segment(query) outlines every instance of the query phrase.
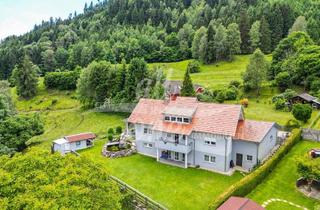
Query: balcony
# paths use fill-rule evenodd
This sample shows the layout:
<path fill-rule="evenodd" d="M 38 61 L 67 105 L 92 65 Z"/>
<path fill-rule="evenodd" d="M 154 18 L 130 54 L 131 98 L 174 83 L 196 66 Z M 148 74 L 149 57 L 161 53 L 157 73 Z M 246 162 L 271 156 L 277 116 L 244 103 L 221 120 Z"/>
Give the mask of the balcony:
<path fill-rule="evenodd" d="M 186 146 L 185 142 L 176 142 L 168 141 L 164 139 L 161 138 L 156 141 L 156 147 L 163 150 L 168 150 L 176 152 L 185 153 L 189 153 L 192 149 L 192 142 L 188 142 Z"/>

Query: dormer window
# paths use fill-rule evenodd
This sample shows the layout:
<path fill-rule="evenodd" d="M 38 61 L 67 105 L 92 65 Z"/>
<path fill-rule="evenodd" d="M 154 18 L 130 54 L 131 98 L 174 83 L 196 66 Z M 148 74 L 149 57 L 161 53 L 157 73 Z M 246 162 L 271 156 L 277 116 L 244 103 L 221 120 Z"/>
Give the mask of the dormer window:
<path fill-rule="evenodd" d="M 185 123 L 190 123 L 190 119 L 188 118 L 184 118 L 183 121 Z"/>
<path fill-rule="evenodd" d="M 176 121 L 176 117 L 171 117 L 171 121 L 174 122 Z"/>
<path fill-rule="evenodd" d="M 182 122 L 182 118 L 180 117 L 178 117 L 177 120 L 177 122 Z"/>
<path fill-rule="evenodd" d="M 170 117 L 169 116 L 165 116 L 165 121 L 170 121 Z"/>

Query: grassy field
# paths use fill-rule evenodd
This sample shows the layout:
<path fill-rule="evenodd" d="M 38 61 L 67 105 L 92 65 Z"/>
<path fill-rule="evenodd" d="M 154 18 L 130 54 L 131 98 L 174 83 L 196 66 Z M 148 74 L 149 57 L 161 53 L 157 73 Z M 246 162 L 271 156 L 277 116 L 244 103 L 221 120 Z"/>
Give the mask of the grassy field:
<path fill-rule="evenodd" d="M 224 61 L 220 62 L 210 65 L 200 65 L 201 73 L 196 73 L 191 75 L 193 82 L 201 85 L 207 88 L 222 88 L 226 85 L 232 80 L 236 80 L 241 81 L 241 75 L 246 69 L 246 67 L 249 62 L 249 55 L 242 55 L 240 56 L 236 56 L 234 60 L 231 62 Z M 184 75 L 188 64 L 190 60 L 185 61 L 172 63 L 158 63 L 150 64 L 150 66 L 159 66 L 163 69 L 166 74 L 168 79 L 173 80 L 183 80 Z M 267 60 L 271 60 L 271 56 L 266 56 Z"/>
<path fill-rule="evenodd" d="M 303 155 L 307 152 L 312 148 L 320 148 L 320 143 L 313 142 L 309 141 L 301 141 L 295 146 L 293 148 L 285 158 L 280 162 L 276 168 L 267 178 L 264 182 L 260 184 L 257 188 L 248 195 L 249 198 L 251 198 L 261 204 L 267 200 L 273 198 L 278 198 L 287 200 L 299 205 L 303 206 L 309 209 L 314 209 L 314 206 L 320 204 L 320 202 L 306 197 L 295 188 L 295 183 L 299 176 L 296 170 L 296 163 L 295 158 L 299 156 Z M 286 203 L 276 202 L 271 204 L 265 209 L 270 210 L 293 209 L 293 207 L 289 207 Z"/>
<path fill-rule="evenodd" d="M 40 78 L 38 83 L 38 87 L 37 94 L 35 97 L 29 100 L 19 99 L 16 93 L 16 91 L 14 87 L 12 90 L 12 94 L 14 97 L 16 107 L 18 111 L 33 111 L 54 110 L 71 109 L 80 107 L 80 105 L 79 101 L 75 99 L 75 92 L 73 91 L 66 91 L 50 90 L 46 90 L 45 86 L 43 82 L 43 78 Z M 55 102 L 52 101 L 57 101 Z"/>
<path fill-rule="evenodd" d="M 240 180 L 242 176 L 240 173 L 236 173 L 232 176 L 227 176 L 198 169 L 185 169 L 164 164 L 158 163 L 155 159 L 137 154 L 126 158 L 114 159 L 108 159 L 101 156 L 101 148 L 105 141 L 99 141 L 93 149 L 82 151 L 81 155 L 89 158 L 94 161 L 98 162 L 115 176 L 121 179 L 127 183 L 158 202 L 173 210 L 184 209 L 196 210 L 197 209 L 207 209 L 209 202 L 223 192 L 227 187 Z"/>

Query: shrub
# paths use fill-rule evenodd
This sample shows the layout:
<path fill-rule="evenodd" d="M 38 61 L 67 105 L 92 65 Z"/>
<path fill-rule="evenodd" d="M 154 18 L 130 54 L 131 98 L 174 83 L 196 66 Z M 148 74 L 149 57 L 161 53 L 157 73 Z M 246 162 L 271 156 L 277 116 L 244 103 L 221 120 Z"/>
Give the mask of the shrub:
<path fill-rule="evenodd" d="M 249 103 L 249 100 L 246 98 L 244 98 L 240 100 L 240 104 L 245 107 L 248 107 Z"/>
<path fill-rule="evenodd" d="M 51 104 L 52 105 L 53 105 L 57 104 L 58 100 L 59 99 L 52 99 Z"/>
<path fill-rule="evenodd" d="M 121 134 L 122 132 L 122 127 L 121 126 L 117 126 L 116 128 L 116 132 L 117 134 Z"/>
<path fill-rule="evenodd" d="M 235 100 L 237 98 L 238 90 L 237 92 L 236 88 L 232 87 L 234 88 L 228 88 L 225 93 L 226 99 L 227 100 Z"/>
<path fill-rule="evenodd" d="M 285 108 L 286 102 L 284 99 L 280 98 L 276 100 L 275 103 L 275 109 L 278 110 L 283 110 Z"/>
<path fill-rule="evenodd" d="M 108 130 L 108 134 L 112 134 L 113 135 L 115 133 L 113 128 L 109 128 Z"/>
<path fill-rule="evenodd" d="M 198 61 L 194 60 L 190 62 L 189 61 L 187 68 L 187 70 L 191 73 L 199 73 L 200 71 L 200 63 Z"/>
<path fill-rule="evenodd" d="M 109 134 L 107 138 L 108 138 L 109 141 L 112 141 L 113 139 L 113 135 L 111 134 Z"/>
<path fill-rule="evenodd" d="M 297 120 L 305 122 L 305 123 L 311 118 L 312 110 L 311 106 L 307 104 L 296 104 L 293 106 L 292 113 L 293 115 Z"/>
<path fill-rule="evenodd" d="M 244 197 L 257 187 L 273 170 L 277 165 L 281 159 L 285 156 L 296 143 L 300 141 L 301 137 L 301 129 L 296 129 L 292 131 L 292 134 L 285 142 L 276 153 L 261 166 L 238 182 L 231 186 L 215 200 L 209 205 L 209 209 L 216 209 L 231 196 L 237 196 Z"/>
<path fill-rule="evenodd" d="M 236 88 L 240 87 L 241 83 L 240 82 L 236 80 L 232 80 L 229 84 L 229 87 L 236 87 Z"/>
<path fill-rule="evenodd" d="M 216 101 L 220 102 L 218 103 L 223 103 L 226 99 L 226 95 L 224 91 L 219 91 L 215 99 L 216 99 Z"/>
<path fill-rule="evenodd" d="M 301 126 L 299 122 L 299 121 L 292 119 L 290 119 L 290 121 L 289 119 L 285 125 L 285 130 L 290 131 L 297 128 L 300 128 Z"/>
<path fill-rule="evenodd" d="M 279 89 L 282 91 L 286 90 L 289 86 L 290 88 L 291 82 L 291 78 L 288 72 L 282 72 L 278 74 L 275 79 L 275 82 Z"/>
<path fill-rule="evenodd" d="M 46 87 L 46 88 L 51 89 L 68 90 L 72 90 L 76 89 L 77 81 L 80 76 L 80 70 L 74 70 L 76 71 L 57 72 L 50 72 L 45 75 L 44 79 L 44 83 Z"/>
<path fill-rule="evenodd" d="M 314 80 L 311 84 L 310 90 L 314 92 L 316 92 L 320 90 L 320 79 L 316 80 Z"/>

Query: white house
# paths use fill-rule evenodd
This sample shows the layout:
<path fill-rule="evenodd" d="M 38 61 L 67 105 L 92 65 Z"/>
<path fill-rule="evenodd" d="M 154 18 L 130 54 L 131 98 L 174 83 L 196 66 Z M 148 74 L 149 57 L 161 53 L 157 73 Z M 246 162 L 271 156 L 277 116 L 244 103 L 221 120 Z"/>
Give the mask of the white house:
<path fill-rule="evenodd" d="M 96 137 L 96 135 L 92 133 L 81 133 L 81 134 L 66 136 L 60 139 L 53 141 L 53 143 L 52 148 L 53 152 L 59 152 L 64 155 L 65 154 L 70 152 L 88 148 L 93 146 L 94 144 L 94 140 Z"/>
<path fill-rule="evenodd" d="M 128 133 L 134 136 L 138 153 L 150 156 L 155 158 L 160 162 L 171 164 L 183 167 L 198 167 L 227 174 L 231 174 L 236 166 L 248 171 L 268 156 L 277 143 L 277 137 L 278 127 L 275 123 L 254 121 L 245 119 L 242 107 L 239 105 L 231 105 L 207 103 L 199 102 L 196 98 L 178 97 L 174 100 L 164 101 L 163 100 L 141 99 L 128 119 Z"/>

